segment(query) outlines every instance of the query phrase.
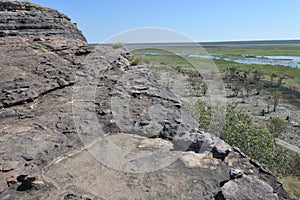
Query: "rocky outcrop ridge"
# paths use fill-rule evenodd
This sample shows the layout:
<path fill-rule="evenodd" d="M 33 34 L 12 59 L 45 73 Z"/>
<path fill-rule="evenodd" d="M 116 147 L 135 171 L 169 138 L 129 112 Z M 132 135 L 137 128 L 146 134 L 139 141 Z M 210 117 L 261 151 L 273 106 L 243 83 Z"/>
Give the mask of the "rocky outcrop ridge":
<path fill-rule="evenodd" d="M 85 41 L 84 37 L 78 29 L 77 29 L 75 24 L 71 22 L 69 17 L 55 10 L 38 6 L 30 3 L 24 3 L 18 2 L 9 1 L 5 2 L 1 2 L 0 11 L 1 11 L 0 22 L 0 36 L 11 36 L 20 35 L 24 36 L 39 35 L 47 36 L 60 35 L 77 40 L 81 40 Z"/>
<path fill-rule="evenodd" d="M 16 2 L 1 2 L 0 7 L 1 12 L 0 19 L 0 25 L 1 61 L 1 70 L 2 76 L 1 85 L 3 90 L 0 96 L 0 107 L 8 107 L 32 101 L 40 95 L 59 88 L 71 85 L 74 80 L 71 76 L 77 61 L 75 55 L 84 53 L 88 50 L 79 50 L 81 47 L 86 45 L 86 41 L 84 37 L 68 17 L 55 10 L 41 7 L 31 4 Z M 61 65 L 60 70 L 55 67 Z M 15 79 L 11 75 L 16 73 Z"/>
<path fill-rule="evenodd" d="M 202 131 L 181 102 L 174 94 L 157 83 L 148 67 L 143 65 L 131 66 L 129 61 L 133 56 L 124 50 L 107 47 L 90 48 L 86 46 L 86 40 L 66 16 L 54 10 L 24 3 L 0 2 L 0 32 L 3 33 L 0 42 L 1 71 L 0 80 L 0 199 L 157 199 L 250 199 L 254 196 L 258 199 L 289 199 L 275 177 L 250 160 L 240 152 L 213 135 Z"/>

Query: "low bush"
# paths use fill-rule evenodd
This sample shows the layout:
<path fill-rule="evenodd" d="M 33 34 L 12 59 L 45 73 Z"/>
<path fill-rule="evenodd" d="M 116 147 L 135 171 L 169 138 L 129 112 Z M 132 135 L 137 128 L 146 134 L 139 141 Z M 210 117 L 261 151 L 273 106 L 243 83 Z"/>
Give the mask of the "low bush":
<path fill-rule="evenodd" d="M 139 64 L 140 64 L 140 59 L 139 58 L 135 58 L 131 61 L 130 62 L 131 66 L 135 66 Z"/>
<path fill-rule="evenodd" d="M 211 106 L 209 106 L 203 102 L 202 101 L 198 101 L 192 106 L 196 109 L 192 109 L 194 118 L 198 121 L 200 127 L 204 129 L 206 131 L 208 131 L 209 126 L 212 119 L 212 111 Z"/>
<path fill-rule="evenodd" d="M 270 133 L 273 134 L 274 137 L 278 137 L 286 128 L 286 124 L 285 123 L 281 118 L 277 117 L 274 117 L 269 120 L 268 119 L 267 127 Z"/>
<path fill-rule="evenodd" d="M 115 49 L 124 48 L 124 44 L 122 43 L 116 43 L 112 45 L 112 48 Z"/>
<path fill-rule="evenodd" d="M 294 199 L 295 198 L 299 198 L 300 196 L 300 181 L 299 177 L 287 176 L 288 177 L 284 177 L 279 180 L 282 182 L 283 186 L 287 192 L 288 192 L 290 197 Z"/>
<path fill-rule="evenodd" d="M 252 124 L 252 120 L 249 114 L 245 111 L 241 111 L 237 112 L 235 109 L 237 105 L 230 105 L 227 107 L 225 123 L 221 132 L 221 138 L 228 143 L 233 146 L 237 147 L 251 158 L 259 162 L 263 166 L 279 176 L 279 174 L 283 175 L 287 174 L 293 159 L 290 153 L 285 149 L 281 147 L 276 146 L 274 139 L 271 133 L 263 127 L 257 127 Z M 210 111 L 213 109 L 202 102 L 197 102 L 195 108 L 199 110 L 197 111 L 199 114 L 195 116 L 199 123 L 202 128 L 206 129 L 210 123 L 212 113 Z"/>

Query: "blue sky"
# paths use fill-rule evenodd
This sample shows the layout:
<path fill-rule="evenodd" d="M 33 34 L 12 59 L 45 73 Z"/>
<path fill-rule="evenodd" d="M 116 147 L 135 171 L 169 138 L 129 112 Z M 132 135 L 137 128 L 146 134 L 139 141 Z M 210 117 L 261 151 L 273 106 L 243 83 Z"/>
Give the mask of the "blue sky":
<path fill-rule="evenodd" d="M 204 42 L 209 41 L 226 41 L 249 40 L 300 39 L 300 0 L 185 0 L 91 0 L 31 0 L 31 2 L 56 9 L 66 14 L 71 17 L 73 22 L 76 22 L 90 43 L 100 43 L 110 37 L 121 32 L 136 28 L 151 27 L 160 27 L 174 30 L 182 33 L 196 41 Z"/>

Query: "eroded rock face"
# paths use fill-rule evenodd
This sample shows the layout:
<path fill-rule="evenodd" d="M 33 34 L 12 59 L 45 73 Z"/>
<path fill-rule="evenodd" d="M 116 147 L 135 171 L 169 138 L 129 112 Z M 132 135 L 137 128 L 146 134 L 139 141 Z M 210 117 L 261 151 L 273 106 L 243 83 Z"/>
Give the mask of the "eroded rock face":
<path fill-rule="evenodd" d="M 70 18 L 67 16 L 55 10 L 38 6 L 30 3 L 24 3 L 18 2 L 8 1 L 6 2 L 1 2 L 0 9 L 1 13 L 0 20 L 0 35 L 3 36 L 30 36 L 34 35 L 39 36 L 49 36 L 60 35 L 64 37 L 72 38 L 74 40 L 80 40 L 85 41 L 85 39 L 81 32 L 77 29 L 75 24 L 71 23 Z M 37 38 L 34 40 L 42 40 L 44 39 Z"/>
<path fill-rule="evenodd" d="M 230 192 L 232 188 L 237 188 L 241 191 L 251 187 L 253 192 L 258 192 L 257 184 L 261 185 L 269 192 L 261 194 L 271 198 L 289 199 L 275 177 L 255 165 L 239 151 L 234 149 L 217 137 L 202 131 L 181 102 L 174 94 L 157 83 L 147 67 L 143 65 L 131 66 L 128 59 L 132 59 L 132 55 L 124 50 L 107 47 L 90 48 L 82 35 L 70 21 L 68 17 L 53 10 L 23 3 L 0 2 L 0 44 L 1 69 L 0 80 L 0 199 L 153 199 L 198 199 L 239 198 L 242 194 Z M 140 158 L 133 159 L 126 164 L 117 159 L 113 164 L 136 167 L 126 171 L 118 170 L 102 162 L 97 156 L 108 152 L 98 150 L 109 142 L 119 147 L 117 151 L 124 152 L 125 158 L 135 153 L 150 155 L 154 152 L 168 156 L 175 155 L 182 159 L 173 160 L 163 168 L 143 173 L 134 173 L 134 170 L 140 171 L 144 163 L 151 169 L 157 166 L 156 160 L 145 160 L 145 162 L 137 162 Z M 90 116 L 95 116 L 99 129 L 93 129 L 94 125 Z M 244 174 L 241 179 L 238 171 L 232 171 L 232 168 L 241 170 Z M 87 89 L 92 89 L 90 94 L 82 90 L 83 86 Z M 78 119 L 85 125 L 75 123 Z M 114 160 L 111 156 L 107 160 Z M 229 178 L 236 177 L 233 181 Z"/>
<path fill-rule="evenodd" d="M 247 176 L 243 176 L 242 178 L 234 179 L 236 180 L 231 180 L 224 185 L 221 189 L 222 189 L 222 193 L 225 199 L 238 200 L 242 199 L 245 200 L 253 200 L 251 199 L 264 200 L 266 199 L 271 200 L 278 200 L 278 195 L 274 193 L 273 188 L 269 185 L 259 179 Z"/>
<path fill-rule="evenodd" d="M 71 87 L 75 80 L 74 73 L 83 58 L 75 55 L 78 50 L 87 51 L 86 41 L 80 31 L 71 23 L 69 18 L 55 10 L 44 8 L 30 4 L 26 4 L 15 2 L 0 2 L 0 32 L 4 33 L 0 39 L 0 72 L 0 148 L 0 193 L 1 199 L 44 199 L 43 191 L 51 189 L 53 185 L 42 178 L 43 168 L 54 159 L 81 146 L 81 142 L 76 133 L 71 110 Z M 17 191 L 21 192 L 18 197 Z"/>
<path fill-rule="evenodd" d="M 18 2 L 0 2 L 0 8 L 1 12 L 0 19 L 0 32 L 4 33 L 0 39 L 1 47 L 0 58 L 1 56 L 1 86 L 2 92 L 0 95 L 0 107 L 4 108 L 20 104 L 24 102 L 31 102 L 39 96 L 60 88 L 69 86 L 74 83 L 74 76 L 73 72 L 76 68 L 77 59 L 75 55 L 81 47 L 86 46 L 86 40 L 82 34 L 70 20 L 66 15 L 62 14 L 55 10 L 41 7 L 31 4 L 26 4 Z M 56 66 L 60 66 L 59 70 Z"/>

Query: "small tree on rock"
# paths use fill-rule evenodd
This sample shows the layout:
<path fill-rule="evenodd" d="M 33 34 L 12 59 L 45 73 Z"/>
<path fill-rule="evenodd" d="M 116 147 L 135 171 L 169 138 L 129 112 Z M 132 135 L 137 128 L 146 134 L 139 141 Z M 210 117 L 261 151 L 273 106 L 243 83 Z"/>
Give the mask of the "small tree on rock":
<path fill-rule="evenodd" d="M 253 75 L 254 83 L 257 84 L 262 78 L 264 73 L 262 72 L 264 71 L 255 70 L 253 73 Z"/>
<path fill-rule="evenodd" d="M 273 112 L 276 112 L 276 109 L 279 103 L 279 101 L 281 97 L 281 93 L 277 91 L 275 92 L 274 92 L 272 96 L 273 102 Z"/>
<path fill-rule="evenodd" d="M 282 81 L 287 78 L 283 76 L 280 76 L 278 79 L 277 86 L 279 87 L 282 85 Z"/>
<path fill-rule="evenodd" d="M 207 84 L 203 84 L 202 88 L 202 92 L 204 96 L 207 94 L 208 88 Z"/>
<path fill-rule="evenodd" d="M 264 87 L 264 84 L 262 82 L 258 82 L 257 84 L 256 82 L 256 91 L 257 91 L 256 95 L 260 95 L 260 94 Z"/>
<path fill-rule="evenodd" d="M 270 110 L 272 102 L 272 98 L 273 97 L 269 96 L 266 98 L 267 106 L 267 114 L 271 113 L 270 112 Z"/>
<path fill-rule="evenodd" d="M 275 85 L 274 84 L 274 78 L 278 77 L 275 75 L 277 74 L 272 73 L 270 77 L 271 81 L 271 86 Z"/>

